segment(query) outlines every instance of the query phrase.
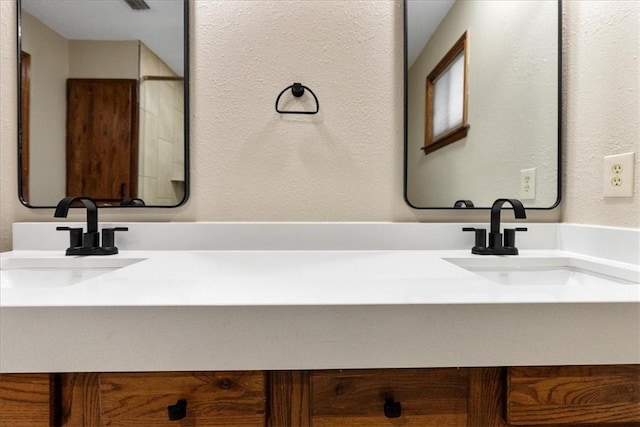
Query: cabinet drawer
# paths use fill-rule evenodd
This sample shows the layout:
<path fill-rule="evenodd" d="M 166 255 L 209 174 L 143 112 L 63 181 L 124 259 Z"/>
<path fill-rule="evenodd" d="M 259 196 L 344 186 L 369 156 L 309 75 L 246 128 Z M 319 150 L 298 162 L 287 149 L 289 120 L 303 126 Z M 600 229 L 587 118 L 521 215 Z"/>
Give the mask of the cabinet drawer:
<path fill-rule="evenodd" d="M 327 426 L 334 427 L 339 425 L 358 426 L 383 426 L 387 425 L 418 426 L 465 426 L 467 421 L 468 377 L 468 369 L 389 369 L 388 370 L 354 371 L 324 371 L 312 373 L 310 378 L 311 396 L 311 418 L 313 427 Z M 401 417 L 391 418 L 385 416 L 384 406 L 387 398 L 400 403 Z"/>
<path fill-rule="evenodd" d="M 188 373 L 144 373 L 122 374 L 100 374 L 99 386 L 100 404 L 100 424 L 112 426 L 145 426 L 176 425 L 191 426 L 195 425 L 210 426 L 265 426 L 265 387 L 264 374 L 260 372 L 190 372 Z M 177 421 L 170 421 L 168 407 L 183 399 L 186 401 L 186 417 Z"/>
<path fill-rule="evenodd" d="M 524 425 L 622 423 L 626 425 L 640 425 L 640 364 L 627 366 L 575 366 L 553 367 L 514 367 L 508 369 L 507 394 L 507 421 L 514 425 Z"/>
<path fill-rule="evenodd" d="M 0 379 L 0 426 L 24 427 L 50 426 L 50 374 L 1 374 Z"/>

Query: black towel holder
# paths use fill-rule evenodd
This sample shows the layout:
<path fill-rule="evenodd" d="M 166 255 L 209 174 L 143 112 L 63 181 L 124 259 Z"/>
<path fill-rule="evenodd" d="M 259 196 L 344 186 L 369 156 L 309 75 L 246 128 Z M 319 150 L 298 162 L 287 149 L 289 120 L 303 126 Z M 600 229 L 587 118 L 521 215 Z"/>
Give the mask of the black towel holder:
<path fill-rule="evenodd" d="M 319 102 L 316 96 L 312 90 L 306 86 L 305 86 L 300 83 L 294 83 L 281 91 L 276 100 L 275 105 L 275 109 L 277 113 L 284 114 L 317 114 L 319 110 Z M 288 111 L 280 110 L 278 106 L 280 99 L 285 92 L 291 88 L 292 95 L 297 98 L 303 96 L 305 89 L 309 91 L 313 97 L 315 101 L 316 106 L 315 111 Z"/>

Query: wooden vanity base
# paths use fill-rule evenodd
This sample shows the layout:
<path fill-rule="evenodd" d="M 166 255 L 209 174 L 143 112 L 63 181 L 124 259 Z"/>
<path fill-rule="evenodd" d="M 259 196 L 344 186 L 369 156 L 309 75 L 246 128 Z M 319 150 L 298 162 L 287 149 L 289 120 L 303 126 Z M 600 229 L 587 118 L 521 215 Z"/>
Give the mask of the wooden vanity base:
<path fill-rule="evenodd" d="M 640 365 L 612 366 L 401 369 L 295 371 L 187 372 L 28 374 L 0 374 L 0 426 L 178 426 L 359 427 L 398 426 L 474 427 L 607 425 L 620 427 L 640 426 Z"/>

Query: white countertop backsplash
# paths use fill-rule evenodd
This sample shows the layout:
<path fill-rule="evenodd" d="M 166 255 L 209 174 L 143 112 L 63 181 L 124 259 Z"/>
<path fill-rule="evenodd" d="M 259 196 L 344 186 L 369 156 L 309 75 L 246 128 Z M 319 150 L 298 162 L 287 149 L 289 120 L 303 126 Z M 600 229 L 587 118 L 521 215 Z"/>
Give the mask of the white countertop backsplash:
<path fill-rule="evenodd" d="M 462 227 L 489 228 L 489 224 L 417 223 L 393 223 L 371 222 L 338 223 L 332 222 L 320 223 L 291 222 L 287 223 L 190 222 L 174 223 L 101 223 L 100 228 L 128 226 L 129 231 L 116 233 L 116 245 L 122 250 L 169 250 L 174 251 L 187 250 L 191 251 L 206 250 L 437 250 L 470 249 L 474 241 L 473 233 L 463 232 Z M 14 223 L 13 228 L 13 250 L 64 250 L 69 244 L 68 232 L 56 231 L 56 226 L 87 227 L 84 222 L 52 222 L 48 223 Z M 504 223 L 503 227 L 527 226 L 530 231 L 517 233 L 516 242 L 517 246 L 524 249 L 558 249 L 558 224 L 540 223 Z"/>

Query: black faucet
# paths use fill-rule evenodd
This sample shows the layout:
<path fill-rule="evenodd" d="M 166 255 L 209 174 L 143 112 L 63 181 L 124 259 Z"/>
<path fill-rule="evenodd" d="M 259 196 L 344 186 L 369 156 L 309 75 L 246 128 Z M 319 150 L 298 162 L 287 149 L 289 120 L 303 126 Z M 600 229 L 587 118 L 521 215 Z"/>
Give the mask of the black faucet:
<path fill-rule="evenodd" d="M 518 250 L 515 246 L 515 233 L 519 231 L 527 231 L 526 227 L 518 227 L 511 229 L 504 229 L 504 242 L 502 233 L 500 231 L 500 218 L 502 206 L 506 203 L 510 204 L 514 211 L 515 218 L 520 219 L 526 218 L 525 208 L 519 200 L 515 199 L 506 199 L 497 199 L 493 204 L 491 208 L 491 218 L 488 245 L 486 239 L 486 229 L 467 228 L 463 228 L 463 231 L 471 231 L 475 232 L 475 244 L 472 250 L 472 254 L 487 255 L 518 255 Z"/>
<path fill-rule="evenodd" d="M 70 246 L 66 251 L 66 256 L 81 255 L 112 255 L 118 253 L 118 249 L 114 244 L 114 231 L 127 231 L 128 227 L 104 228 L 102 231 L 102 246 L 100 246 L 100 235 L 98 231 L 98 208 L 94 201 L 89 197 L 66 197 L 57 204 L 54 217 L 59 218 L 66 218 L 68 214 L 69 209 L 74 201 L 78 201 L 82 203 L 86 209 L 87 213 L 87 230 L 85 234 L 82 228 L 58 227 L 55 229 L 70 232 Z"/>
<path fill-rule="evenodd" d="M 134 206 L 138 207 L 142 206 L 146 206 L 145 201 L 139 198 L 125 198 L 120 201 L 120 206 Z"/>
<path fill-rule="evenodd" d="M 454 208 L 473 208 L 474 206 L 473 202 L 470 200 L 457 200 L 454 204 Z"/>

